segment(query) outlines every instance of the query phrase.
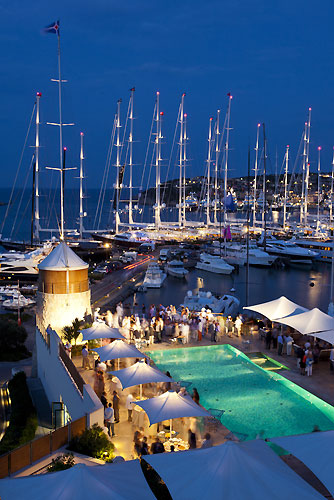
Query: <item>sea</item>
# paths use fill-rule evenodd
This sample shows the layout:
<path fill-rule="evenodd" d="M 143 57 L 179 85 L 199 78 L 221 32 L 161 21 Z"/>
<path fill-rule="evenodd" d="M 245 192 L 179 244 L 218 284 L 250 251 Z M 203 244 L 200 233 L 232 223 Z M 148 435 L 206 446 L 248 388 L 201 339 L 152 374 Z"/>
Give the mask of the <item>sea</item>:
<path fill-rule="evenodd" d="M 186 280 L 168 277 L 161 289 L 152 289 L 144 293 L 138 293 L 130 301 L 134 300 L 141 304 L 172 304 L 179 305 L 183 300 L 188 290 L 202 289 L 218 294 L 230 294 L 238 297 L 242 306 L 259 303 L 275 299 L 283 295 L 307 308 L 317 307 L 327 312 L 330 296 L 331 267 L 330 263 L 315 262 L 311 269 L 294 268 L 286 267 L 282 269 L 250 267 L 248 286 L 248 300 L 247 302 L 246 267 L 240 267 L 239 271 L 228 276 L 215 274 L 195 269 L 190 272 Z M 31 193 L 27 190 L 17 190 L 11 195 L 11 189 L 0 189 L 0 219 L 0 237 L 26 241 L 30 241 L 32 204 Z M 106 190 L 103 197 L 98 189 L 91 189 L 86 192 L 84 203 L 84 225 L 87 230 L 107 229 L 113 227 L 114 212 L 113 207 L 113 190 Z M 43 228 L 55 229 L 54 234 L 50 231 L 42 233 L 45 239 L 58 232 L 60 194 L 58 190 L 45 190 L 40 190 L 40 221 Z M 70 229 L 79 229 L 79 200 L 78 189 L 65 189 L 65 228 Z M 153 220 L 153 206 L 144 208 L 140 207 L 134 211 L 134 222 L 148 222 Z M 177 208 L 163 210 L 162 219 L 168 221 L 176 219 Z M 204 213 L 190 212 L 186 214 L 189 220 L 204 220 Z M 120 205 L 122 209 L 121 217 L 125 222 L 127 215 L 127 203 L 122 201 Z M 290 218 L 296 217 L 297 214 L 290 213 Z M 240 216 L 232 213 L 233 218 Z"/>

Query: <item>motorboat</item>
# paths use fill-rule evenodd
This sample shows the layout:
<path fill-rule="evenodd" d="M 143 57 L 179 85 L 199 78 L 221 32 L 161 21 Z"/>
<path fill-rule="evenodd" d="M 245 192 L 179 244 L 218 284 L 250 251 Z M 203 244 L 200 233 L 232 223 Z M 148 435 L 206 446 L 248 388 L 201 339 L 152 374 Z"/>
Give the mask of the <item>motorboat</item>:
<path fill-rule="evenodd" d="M 152 261 L 148 266 L 143 283 L 143 287 L 150 288 L 160 288 L 162 285 L 166 278 L 166 273 L 163 272 L 155 261 Z"/>
<path fill-rule="evenodd" d="M 184 265 L 182 261 L 178 260 L 173 260 L 169 262 L 168 261 L 166 268 L 167 274 L 178 278 L 184 278 L 188 275 L 189 271 L 188 270 L 184 268 Z"/>
<path fill-rule="evenodd" d="M 226 261 L 230 264 L 235 265 L 245 265 L 247 262 L 247 250 L 246 246 L 236 242 L 232 242 L 220 243 L 217 241 L 213 241 L 213 250 L 216 254 L 222 252 Z M 270 267 L 274 262 L 278 258 L 274 256 L 257 247 L 256 243 L 250 242 L 249 247 L 248 255 L 248 259 L 249 265 L 253 266 L 262 267 Z"/>
<path fill-rule="evenodd" d="M 297 245 L 294 241 L 290 240 L 278 240 L 274 238 L 271 238 L 266 241 L 266 251 L 270 254 L 275 255 L 292 265 L 311 266 L 313 261 L 319 256 L 319 252 L 314 251 Z"/>
<path fill-rule="evenodd" d="M 36 301 L 30 298 L 27 298 L 21 294 L 16 297 L 13 297 L 4 301 L 2 305 L 5 309 L 12 310 L 16 310 L 18 309 L 31 307 L 36 304 Z"/>
<path fill-rule="evenodd" d="M 220 313 L 227 317 L 228 316 L 236 316 L 239 310 L 240 302 L 237 298 L 231 295 L 216 296 L 209 291 L 198 290 L 194 292 L 192 291 L 188 291 L 185 297 L 182 305 L 190 310 L 199 312 L 203 309 L 210 309 L 214 313 Z"/>
<path fill-rule="evenodd" d="M 0 276 L 8 279 L 15 280 L 37 280 L 39 272 L 38 271 L 38 264 L 49 254 L 52 249 L 52 245 L 47 245 L 31 252 L 24 254 L 21 259 L 7 260 L 1 262 L 0 267 Z"/>
<path fill-rule="evenodd" d="M 218 256 L 205 253 L 201 253 L 200 256 L 200 261 L 196 263 L 196 268 L 199 269 L 218 274 L 223 274 L 227 275 L 231 274 L 234 269 L 234 267 L 226 262 L 224 259 Z"/>

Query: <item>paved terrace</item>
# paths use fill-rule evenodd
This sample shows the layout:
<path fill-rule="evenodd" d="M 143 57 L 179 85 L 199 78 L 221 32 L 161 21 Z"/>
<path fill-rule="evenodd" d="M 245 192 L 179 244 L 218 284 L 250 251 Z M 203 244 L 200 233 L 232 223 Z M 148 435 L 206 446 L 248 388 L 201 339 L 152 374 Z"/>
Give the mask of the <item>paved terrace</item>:
<path fill-rule="evenodd" d="M 284 354 L 280 357 L 275 349 L 266 350 L 264 341 L 260 340 L 257 333 L 253 335 L 233 336 L 223 336 L 220 341 L 214 344 L 230 344 L 247 354 L 251 352 L 262 352 L 288 367 L 290 370 L 280 370 L 280 374 L 315 395 L 334 406 L 334 372 L 330 372 L 329 360 L 322 360 L 317 364 L 313 365 L 313 376 L 309 377 L 301 375 L 297 366 L 297 359 L 294 355 L 288 356 Z M 121 399 L 120 410 L 120 423 L 115 424 L 115 436 L 112 440 L 115 446 L 115 455 L 121 455 L 126 459 L 136 458 L 133 446 L 133 436 L 137 427 L 127 420 L 127 411 L 125 407 L 125 400 L 129 393 L 140 395 L 138 386 L 121 391 L 106 375 L 106 386 L 107 400 L 112 402 L 112 392 L 116 389 Z M 176 419 L 173 424 L 173 429 L 179 432 L 179 436 L 187 442 L 187 429 L 191 428 L 196 432 L 198 448 L 206 432 L 210 432 L 213 438 L 214 444 L 220 444 L 226 440 L 226 436 L 231 437 L 230 431 L 217 421 L 215 425 L 211 424 L 205 427 L 200 423 L 200 419 L 184 418 L 186 419 Z M 193 342 L 185 345 L 173 343 L 167 341 L 149 346 L 149 350 L 170 349 L 198 346 L 205 346 L 212 345 L 211 341 L 204 339 L 200 342 Z M 73 360 L 86 382 L 94 386 L 94 370 L 83 370 L 81 366 L 81 357 L 75 357 Z M 145 426 L 141 428 L 142 434 L 148 437 L 149 445 L 153 442 L 158 432 L 157 425 L 148 426 L 148 419 L 145 417 Z M 143 397 L 152 397 L 157 394 L 156 384 L 148 385 L 143 386 Z M 125 359 L 120 361 L 120 369 L 129 366 L 134 361 Z M 91 356 L 91 366 L 93 366 L 93 356 Z"/>

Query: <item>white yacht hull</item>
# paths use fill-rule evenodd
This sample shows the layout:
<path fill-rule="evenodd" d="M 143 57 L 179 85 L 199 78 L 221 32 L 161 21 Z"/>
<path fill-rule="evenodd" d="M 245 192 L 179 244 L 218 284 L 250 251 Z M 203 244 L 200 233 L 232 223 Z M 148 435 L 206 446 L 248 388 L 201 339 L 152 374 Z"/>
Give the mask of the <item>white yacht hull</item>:
<path fill-rule="evenodd" d="M 213 273 L 218 274 L 228 275 L 232 273 L 233 269 L 234 268 L 225 268 L 218 266 L 213 265 L 215 264 L 208 264 L 201 262 L 196 263 L 196 268 L 202 270 Z"/>
<path fill-rule="evenodd" d="M 186 270 L 183 270 L 167 269 L 167 274 L 174 277 L 182 279 L 187 277 L 188 273 L 190 273 Z"/>

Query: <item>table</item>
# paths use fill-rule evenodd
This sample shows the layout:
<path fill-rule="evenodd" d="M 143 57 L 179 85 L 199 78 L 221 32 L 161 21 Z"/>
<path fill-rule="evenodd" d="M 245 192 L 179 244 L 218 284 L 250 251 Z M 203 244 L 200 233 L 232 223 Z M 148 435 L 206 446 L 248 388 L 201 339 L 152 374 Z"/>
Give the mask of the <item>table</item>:
<path fill-rule="evenodd" d="M 181 439 L 182 438 L 171 438 L 164 443 L 164 447 L 166 452 L 170 452 L 170 448 L 172 444 L 174 447 L 174 451 L 184 451 L 189 449 L 189 444 Z"/>

